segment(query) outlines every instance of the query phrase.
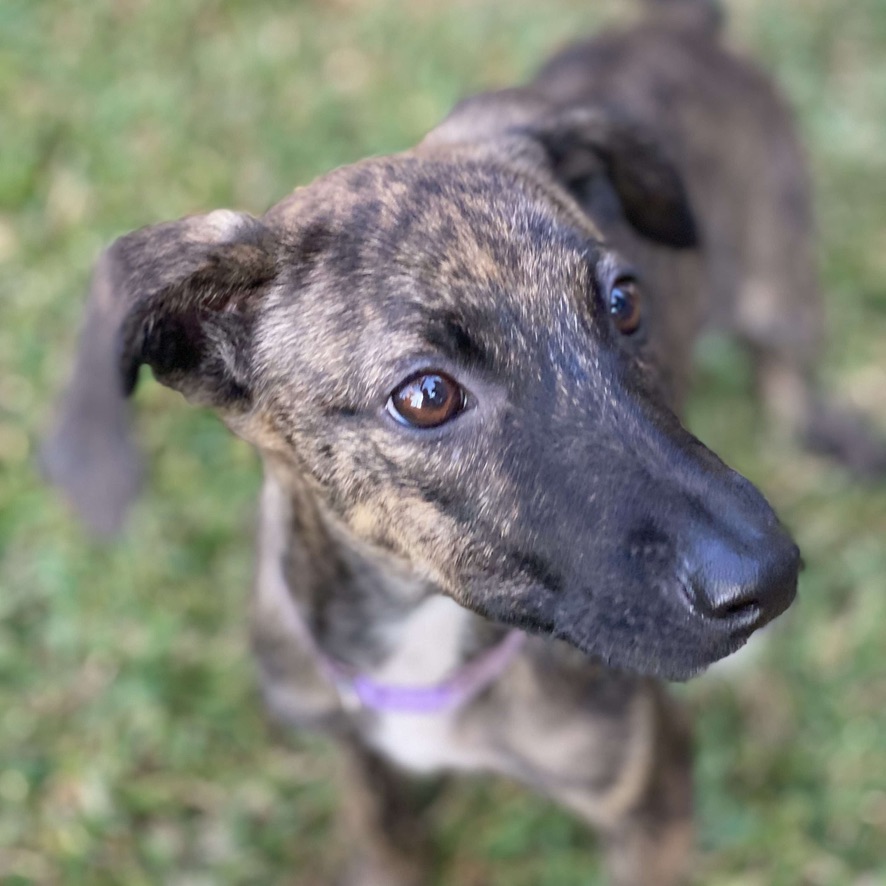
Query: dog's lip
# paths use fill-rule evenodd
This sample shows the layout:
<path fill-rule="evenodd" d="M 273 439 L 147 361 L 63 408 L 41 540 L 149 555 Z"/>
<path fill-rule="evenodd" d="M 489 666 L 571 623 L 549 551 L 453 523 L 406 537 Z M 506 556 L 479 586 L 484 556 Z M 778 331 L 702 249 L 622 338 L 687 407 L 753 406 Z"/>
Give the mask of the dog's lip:
<path fill-rule="evenodd" d="M 708 641 L 703 652 L 696 652 L 697 658 L 693 661 L 675 661 L 670 655 L 656 660 L 645 659 L 619 649 L 597 649 L 583 641 L 576 634 L 573 624 L 568 623 L 543 632 L 576 648 L 583 654 L 602 663 L 607 667 L 665 680 L 681 682 L 689 680 L 705 672 L 708 667 L 740 650 L 747 642 L 754 630 L 721 630 L 718 624 L 713 632 L 706 621 L 704 631 Z"/>

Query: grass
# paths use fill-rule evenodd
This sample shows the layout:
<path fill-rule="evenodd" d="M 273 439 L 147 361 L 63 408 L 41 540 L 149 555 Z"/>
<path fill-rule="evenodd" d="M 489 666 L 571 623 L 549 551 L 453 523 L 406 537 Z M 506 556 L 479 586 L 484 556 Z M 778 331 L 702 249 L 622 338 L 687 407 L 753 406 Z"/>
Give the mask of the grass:
<path fill-rule="evenodd" d="M 333 834 L 335 759 L 324 744 L 278 733 L 267 724 L 256 695 L 244 628 L 258 470 L 254 457 L 215 422 L 150 381 L 138 392 L 138 428 L 151 469 L 150 481 L 122 540 L 102 547 L 84 536 L 35 475 L 34 448 L 72 354 L 89 268 L 102 243 L 135 226 L 224 205 L 260 212 L 294 186 L 342 162 L 407 146 L 439 120 L 458 96 L 525 77 L 550 49 L 622 8 L 615 0 L 365 2 L 110 0 L 5 0 L 0 6 L 0 490 L 0 882 L 5 884 L 328 883 L 346 843 Z M 751 399 L 742 355 L 717 340 L 702 348 L 700 379 L 690 418 L 701 436 L 766 490 L 799 538 L 807 560 L 800 599 L 759 654 L 729 678 L 712 674 L 679 690 L 698 712 L 699 883 L 708 886 L 870 886 L 886 881 L 886 488 L 856 485 L 839 470 L 769 435 Z M 732 5 L 731 35 L 776 74 L 797 107 L 816 173 L 832 345 L 824 368 L 831 387 L 885 422 L 886 400 L 886 7 L 878 0 L 756 0 Z M 458 787 L 439 809 L 441 859 L 435 882 L 471 886 L 596 883 L 596 861 L 583 830 L 569 818 L 509 784 L 481 781 Z"/>

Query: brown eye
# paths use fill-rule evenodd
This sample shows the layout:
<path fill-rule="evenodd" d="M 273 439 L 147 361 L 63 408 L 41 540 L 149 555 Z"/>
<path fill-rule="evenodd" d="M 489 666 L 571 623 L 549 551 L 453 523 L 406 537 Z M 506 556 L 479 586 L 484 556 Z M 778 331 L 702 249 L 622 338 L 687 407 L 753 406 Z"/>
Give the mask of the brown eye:
<path fill-rule="evenodd" d="M 399 386 L 392 394 L 387 405 L 388 412 L 397 420 L 403 424 L 423 429 L 436 427 L 451 419 L 465 407 L 465 394 L 460 385 L 448 376 L 438 373 L 421 373 L 412 377 Z"/>
<path fill-rule="evenodd" d="M 624 335 L 629 335 L 633 333 L 639 328 L 642 314 L 640 290 L 636 280 L 630 277 L 620 277 L 614 284 L 610 292 L 609 302 L 612 319 L 618 331 Z"/>

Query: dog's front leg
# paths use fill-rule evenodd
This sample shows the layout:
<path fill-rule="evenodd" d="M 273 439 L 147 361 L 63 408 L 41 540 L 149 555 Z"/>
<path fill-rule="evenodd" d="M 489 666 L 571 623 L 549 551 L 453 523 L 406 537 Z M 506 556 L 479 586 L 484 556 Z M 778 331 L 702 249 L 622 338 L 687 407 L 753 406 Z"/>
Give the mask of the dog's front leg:
<path fill-rule="evenodd" d="M 582 722 L 560 723 L 560 735 L 552 737 L 559 747 L 572 736 L 573 753 L 560 756 L 560 771 L 545 778 L 544 788 L 557 801 L 586 820 L 602 839 L 610 886 L 674 886 L 685 883 L 692 859 L 692 755 L 690 730 L 682 709 L 660 686 L 648 683 L 636 687 L 622 707 L 610 701 L 604 715 L 598 713 Z M 582 733 L 589 737 L 584 748 L 575 738 Z M 564 759 L 568 766 L 568 776 L 561 767 Z M 607 693 L 601 689 L 599 696 L 605 702 Z"/>
<path fill-rule="evenodd" d="M 692 760 L 690 731 L 682 712 L 670 698 L 661 692 L 656 700 L 657 713 L 652 768 L 645 788 L 637 802 L 609 827 L 602 829 L 608 869 L 612 886 L 673 886 L 686 882 L 691 863 L 693 838 L 692 817 Z"/>
<path fill-rule="evenodd" d="M 341 881 L 341 886 L 424 886 L 428 881 L 431 853 L 431 844 L 424 823 L 424 816 L 441 783 L 412 779 L 356 740 L 346 739 L 341 742 L 342 784 L 340 792 L 342 832 L 351 858 Z"/>

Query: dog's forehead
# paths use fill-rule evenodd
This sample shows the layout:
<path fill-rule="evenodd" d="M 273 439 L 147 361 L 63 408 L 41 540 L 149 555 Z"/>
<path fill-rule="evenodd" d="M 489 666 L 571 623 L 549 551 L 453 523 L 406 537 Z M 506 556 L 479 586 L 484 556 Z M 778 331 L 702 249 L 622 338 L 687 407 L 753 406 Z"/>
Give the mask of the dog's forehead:
<path fill-rule="evenodd" d="M 549 310 L 559 297 L 572 297 L 576 288 L 586 287 L 603 248 L 600 235 L 590 221 L 552 181 L 485 157 L 446 151 L 425 155 L 412 153 L 378 158 L 333 171 L 271 211 L 269 218 L 285 231 L 286 250 L 281 271 L 293 293 L 308 284 L 325 290 L 342 285 L 353 299 L 368 299 L 376 311 L 384 309 L 387 293 L 412 291 L 423 303 L 496 299 L 520 311 Z"/>

